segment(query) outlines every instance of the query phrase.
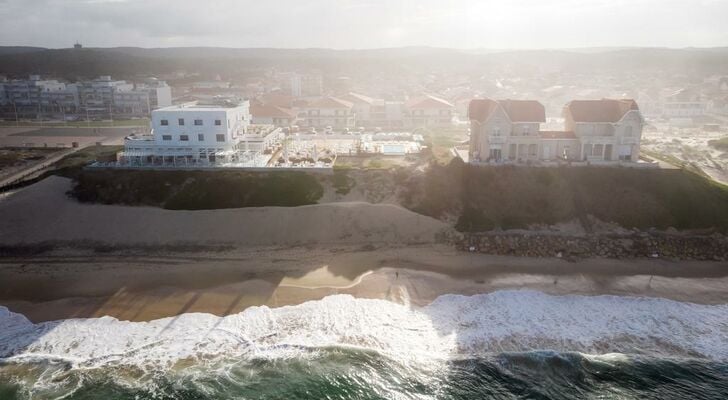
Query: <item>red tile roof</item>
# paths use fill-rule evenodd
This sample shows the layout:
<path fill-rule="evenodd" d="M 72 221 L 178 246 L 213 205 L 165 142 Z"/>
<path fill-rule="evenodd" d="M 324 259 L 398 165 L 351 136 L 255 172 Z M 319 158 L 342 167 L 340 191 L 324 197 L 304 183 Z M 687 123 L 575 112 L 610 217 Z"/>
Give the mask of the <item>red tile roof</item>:
<path fill-rule="evenodd" d="M 435 97 L 436 96 L 427 95 L 426 96 L 418 98 L 413 99 L 407 102 L 406 107 L 410 109 L 431 109 L 454 108 L 455 106 L 451 103 L 443 99 Z"/>
<path fill-rule="evenodd" d="M 564 113 L 565 116 L 570 115 L 575 122 L 603 122 L 614 123 L 620 121 L 626 113 L 632 110 L 639 110 L 637 103 L 631 99 L 622 99 L 618 100 L 612 99 L 602 99 L 600 100 L 575 100 L 570 102 L 565 106 Z"/>
<path fill-rule="evenodd" d="M 498 107 L 498 103 L 491 99 L 474 99 L 470 101 L 468 108 L 468 116 L 470 120 L 475 120 L 482 123 L 488 120 L 493 113 Z"/>
<path fill-rule="evenodd" d="M 371 104 L 375 103 L 375 99 L 367 96 L 352 92 L 340 97 L 340 99 L 350 102 L 354 104 Z"/>
<path fill-rule="evenodd" d="M 292 96 L 287 95 L 279 93 L 272 93 L 274 92 L 265 94 L 259 99 L 263 104 L 270 105 L 287 108 L 291 106 L 294 100 Z"/>
<path fill-rule="evenodd" d="M 540 135 L 542 139 L 575 139 L 577 138 L 574 132 L 570 131 L 540 131 Z"/>
<path fill-rule="evenodd" d="M 263 105 L 255 104 L 250 106 L 250 112 L 253 117 L 284 118 L 294 118 L 296 114 L 292 111 L 284 108 L 271 105 Z"/>
<path fill-rule="evenodd" d="M 545 122 L 545 108 L 540 102 L 533 100 L 499 100 L 498 102 L 507 114 L 512 122 Z"/>
<path fill-rule="evenodd" d="M 324 97 L 313 101 L 306 106 L 307 108 L 320 109 L 343 109 L 341 108 L 350 109 L 353 107 L 353 103 L 333 97 L 328 97 Z"/>

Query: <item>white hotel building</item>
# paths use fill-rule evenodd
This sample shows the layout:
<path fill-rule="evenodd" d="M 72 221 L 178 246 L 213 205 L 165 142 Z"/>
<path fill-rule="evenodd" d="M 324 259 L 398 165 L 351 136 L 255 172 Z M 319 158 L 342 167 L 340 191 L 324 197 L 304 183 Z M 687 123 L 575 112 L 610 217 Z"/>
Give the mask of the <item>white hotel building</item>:
<path fill-rule="evenodd" d="M 280 129 L 269 126 L 250 126 L 249 101 L 239 103 L 224 103 L 212 105 L 203 105 L 192 103 L 162 108 L 152 112 L 151 135 L 132 136 L 125 138 L 125 148 L 117 157 L 119 166 L 177 167 L 234 166 L 264 166 L 267 162 L 265 152 L 280 144 L 284 136 Z"/>

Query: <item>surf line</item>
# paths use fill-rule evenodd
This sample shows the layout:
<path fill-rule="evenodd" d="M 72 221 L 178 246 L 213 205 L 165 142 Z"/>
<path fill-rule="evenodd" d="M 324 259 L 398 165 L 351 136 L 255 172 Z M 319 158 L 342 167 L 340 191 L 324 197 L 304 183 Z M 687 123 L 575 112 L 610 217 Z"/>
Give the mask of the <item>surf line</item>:
<path fill-rule="evenodd" d="M 354 287 L 358 285 L 362 282 L 363 278 L 373 273 L 374 272 L 370 270 L 358 276 L 353 282 L 348 285 L 342 286 L 327 285 L 319 286 L 310 286 L 298 284 L 285 283 L 281 283 L 278 287 L 284 287 L 306 289 L 314 290 L 321 289 L 349 289 Z"/>

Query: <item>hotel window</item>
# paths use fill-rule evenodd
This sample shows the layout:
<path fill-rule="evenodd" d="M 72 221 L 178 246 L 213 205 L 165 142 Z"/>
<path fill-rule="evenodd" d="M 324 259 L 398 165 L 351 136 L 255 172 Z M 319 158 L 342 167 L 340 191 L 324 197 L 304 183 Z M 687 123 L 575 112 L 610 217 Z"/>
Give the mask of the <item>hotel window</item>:
<path fill-rule="evenodd" d="M 170 135 L 163 135 L 162 138 L 162 140 L 166 141 L 170 141 L 172 140 L 172 136 Z"/>
<path fill-rule="evenodd" d="M 217 142 L 224 142 L 225 140 L 225 135 L 223 134 L 217 134 L 216 137 Z"/>
<path fill-rule="evenodd" d="M 204 138 L 204 134 L 198 134 L 198 141 L 202 141 L 206 140 Z"/>
<path fill-rule="evenodd" d="M 163 126 L 167 126 L 169 125 L 168 120 L 164 119 L 163 118 L 160 122 L 160 125 Z"/>
<path fill-rule="evenodd" d="M 187 135 L 180 135 L 180 141 L 189 141 L 189 136 Z"/>
<path fill-rule="evenodd" d="M 500 136 L 501 133 L 500 128 L 501 127 L 494 127 L 492 132 L 492 136 Z"/>
<path fill-rule="evenodd" d="M 178 121 L 178 125 L 180 126 L 184 126 L 185 124 L 185 122 L 183 118 L 179 118 Z"/>
<path fill-rule="evenodd" d="M 525 136 L 529 136 L 530 132 L 530 126 L 526 125 L 523 128 L 523 135 Z"/>
<path fill-rule="evenodd" d="M 203 125 L 203 121 L 200 119 L 195 119 L 194 121 L 194 125 L 198 126 L 202 126 Z"/>
<path fill-rule="evenodd" d="M 215 126 L 221 126 L 221 120 L 217 119 L 215 121 Z"/>

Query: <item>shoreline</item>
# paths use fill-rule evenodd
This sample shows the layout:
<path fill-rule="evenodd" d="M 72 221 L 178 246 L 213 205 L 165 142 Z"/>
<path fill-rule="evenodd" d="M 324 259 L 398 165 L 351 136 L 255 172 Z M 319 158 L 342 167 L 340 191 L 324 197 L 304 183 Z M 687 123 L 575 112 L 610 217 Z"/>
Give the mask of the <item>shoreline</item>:
<path fill-rule="evenodd" d="M 241 248 L 214 252 L 135 254 L 100 254 L 87 251 L 67 250 L 59 254 L 0 259 L 0 304 L 36 322 L 72 318 L 111 316 L 121 320 L 146 321 L 193 312 L 211 313 L 219 316 L 233 314 L 253 306 L 277 307 L 298 304 L 336 294 L 348 294 L 361 298 L 383 299 L 415 306 L 424 306 L 445 294 L 473 295 L 501 290 L 530 289 L 556 295 L 609 295 L 663 298 L 701 304 L 723 304 L 728 298 L 728 264 L 724 262 L 592 259 L 570 262 L 555 258 L 531 258 L 463 253 L 445 245 L 389 246 L 364 250 L 361 246 L 331 246 Z"/>

